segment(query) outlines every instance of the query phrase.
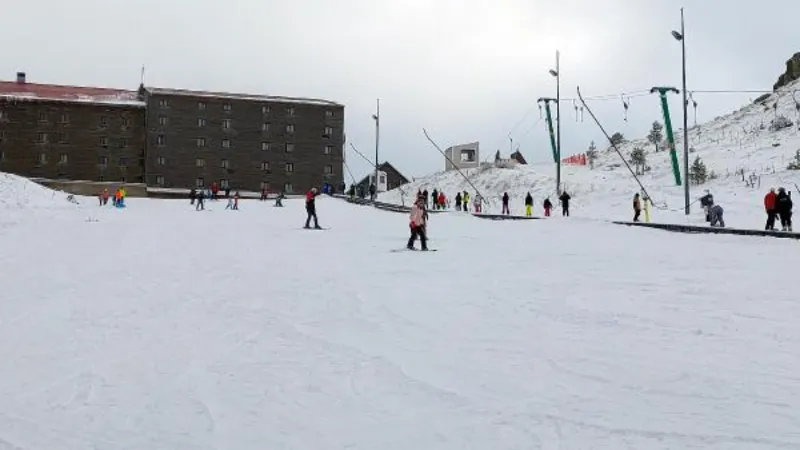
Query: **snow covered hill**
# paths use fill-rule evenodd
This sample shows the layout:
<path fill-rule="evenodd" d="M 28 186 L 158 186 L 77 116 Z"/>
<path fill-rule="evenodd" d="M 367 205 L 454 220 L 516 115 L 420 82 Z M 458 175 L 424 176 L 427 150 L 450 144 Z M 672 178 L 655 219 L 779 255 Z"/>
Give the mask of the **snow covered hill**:
<path fill-rule="evenodd" d="M 751 104 L 735 112 L 690 129 L 689 140 L 691 149 L 690 165 L 697 155 L 717 177 L 700 186 L 692 186 L 692 201 L 709 189 L 726 211 L 726 221 L 730 226 L 747 227 L 762 227 L 764 219 L 762 200 L 769 187 L 785 186 L 794 190 L 796 184 L 800 185 L 800 171 L 786 170 L 800 147 L 800 114 L 793 96 L 794 89 L 800 91 L 800 83 L 795 81 L 759 104 Z M 640 189 L 616 153 L 610 149 L 601 150 L 593 170 L 588 167 L 562 165 L 562 184 L 573 197 L 573 215 L 606 219 L 628 219 L 631 214 L 631 196 Z M 499 210 L 499 199 L 505 191 L 512 195 L 512 211 L 521 212 L 524 195 L 529 191 L 533 194 L 538 213 L 545 197 L 555 200 L 555 166 L 551 164 L 516 166 L 512 169 L 472 169 L 464 172 L 484 195 L 495 200 L 492 209 Z M 653 221 L 683 223 L 703 223 L 697 204 L 693 208 L 694 213 L 688 220 L 683 214 L 684 195 L 682 187 L 675 186 L 668 151 L 654 152 L 653 144 L 642 138 L 623 143 L 619 148 L 628 159 L 632 150 L 639 146 L 647 151 L 647 163 L 652 169 L 640 177 L 659 208 L 653 211 Z M 457 172 L 441 172 L 420 179 L 402 188 L 410 194 L 420 189 L 443 189 L 450 198 L 458 191 L 474 191 Z M 770 124 L 775 115 L 789 118 L 794 125 L 777 131 L 770 130 Z M 381 202 L 401 203 L 401 192 L 397 189 L 380 195 Z M 683 142 L 681 129 L 675 131 L 681 168 L 683 164 Z M 673 122 L 679 122 L 680 112 L 673 114 Z M 747 186 L 751 179 L 755 181 L 754 187 Z M 597 143 L 600 150 L 607 143 Z"/>

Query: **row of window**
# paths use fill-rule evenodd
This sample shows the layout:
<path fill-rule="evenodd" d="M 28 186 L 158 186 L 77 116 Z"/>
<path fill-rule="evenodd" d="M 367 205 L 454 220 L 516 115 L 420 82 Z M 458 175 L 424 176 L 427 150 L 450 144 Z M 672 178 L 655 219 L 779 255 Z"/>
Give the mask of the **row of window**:
<path fill-rule="evenodd" d="M 197 104 L 197 109 L 200 111 L 204 111 L 208 109 L 208 103 L 200 100 Z M 159 99 L 159 107 L 163 109 L 169 108 L 169 99 Z M 287 116 L 295 116 L 295 107 L 286 107 L 285 111 Z M 271 114 L 271 106 L 267 105 L 262 105 L 261 110 L 263 114 Z M 224 103 L 222 106 L 222 110 L 226 112 L 232 112 L 232 105 L 229 103 Z M 324 115 L 328 118 L 334 117 L 334 110 L 326 110 Z"/>
<path fill-rule="evenodd" d="M 41 132 L 37 133 L 36 144 L 48 144 L 52 143 L 51 141 L 50 134 Z M 58 133 L 56 137 L 56 142 L 59 144 L 68 144 L 69 142 L 67 133 Z M 105 148 L 109 147 L 109 137 L 99 137 L 99 146 Z M 125 148 L 129 146 L 129 138 L 119 138 L 118 142 L 120 148 Z M 0 132 L 0 143 L 4 141 L 4 132 Z"/>
<path fill-rule="evenodd" d="M 222 129 L 227 130 L 231 129 L 232 125 L 232 121 L 229 119 L 222 119 Z M 167 126 L 169 121 L 167 116 L 159 116 L 158 120 L 159 126 Z M 207 125 L 207 119 L 203 118 L 197 118 L 197 128 L 205 128 Z M 330 137 L 333 133 L 333 128 L 329 126 L 325 126 L 323 129 L 323 136 Z M 271 124 L 267 122 L 261 124 L 261 132 L 270 132 Z M 284 127 L 286 132 L 291 134 L 295 132 L 295 124 L 288 124 Z"/>
<path fill-rule="evenodd" d="M 266 161 L 262 161 L 260 167 L 261 170 L 265 172 L 271 172 L 271 167 L 270 163 Z M 290 161 L 284 164 L 285 172 L 290 173 L 294 172 L 294 165 Z M 322 172 L 326 175 L 333 175 L 333 165 L 325 165 Z M 230 168 L 230 161 L 226 159 L 221 159 L 219 168 L 228 169 Z M 200 167 L 202 168 L 206 167 L 206 161 L 202 158 L 197 158 L 195 162 L 196 167 Z M 157 157 L 157 165 L 166 165 L 166 157 Z"/>
<path fill-rule="evenodd" d="M 196 188 L 204 189 L 208 187 L 204 178 L 205 177 L 197 177 L 195 183 Z M 226 179 L 220 179 L 218 182 L 220 188 L 225 189 L 232 188 L 230 180 Z M 162 187 L 166 185 L 166 178 L 160 175 L 156 177 L 156 184 Z M 293 193 L 293 187 L 292 183 L 285 183 L 283 187 L 283 192 L 288 193 Z M 270 182 L 266 181 L 262 181 L 260 186 L 262 190 L 271 188 Z"/>
<path fill-rule="evenodd" d="M 109 163 L 109 159 L 106 155 L 98 158 L 98 165 L 102 168 L 106 168 Z M 47 153 L 40 153 L 38 157 L 38 164 L 47 164 L 49 159 Z M 69 160 L 69 154 L 59 154 L 58 164 L 68 164 Z M 120 157 L 118 160 L 118 167 L 123 169 L 128 167 L 128 162 L 126 157 Z M 4 153 L 1 158 L 4 159 Z"/>
<path fill-rule="evenodd" d="M 50 123 L 50 117 L 47 111 L 38 111 L 38 119 L 39 123 Z M 109 118 L 106 116 L 100 116 L 98 119 L 98 128 L 107 128 L 109 125 Z M 63 125 L 69 125 L 71 122 L 69 113 L 60 113 L 60 118 L 59 123 Z M 121 118 L 121 126 L 124 130 L 131 126 L 131 119 L 124 115 Z M 0 119 L 8 118 L 7 114 L 0 110 Z"/>

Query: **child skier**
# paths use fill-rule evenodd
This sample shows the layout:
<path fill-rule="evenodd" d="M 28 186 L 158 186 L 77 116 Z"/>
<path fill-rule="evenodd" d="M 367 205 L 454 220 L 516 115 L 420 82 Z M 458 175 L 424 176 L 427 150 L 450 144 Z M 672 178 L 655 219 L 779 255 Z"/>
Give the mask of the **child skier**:
<path fill-rule="evenodd" d="M 550 217 L 553 206 L 549 198 L 546 198 L 543 204 L 545 215 L 545 217 Z"/>
<path fill-rule="evenodd" d="M 504 192 L 504 193 L 502 197 L 502 214 L 506 215 L 510 215 L 509 202 L 510 198 L 507 192 Z"/>
<path fill-rule="evenodd" d="M 420 195 L 411 210 L 409 224 L 411 235 L 406 246 L 410 250 L 414 250 L 414 244 L 418 236 L 421 243 L 421 248 L 424 252 L 428 250 L 427 245 L 426 227 L 427 219 L 427 213 L 424 207 L 424 200 Z"/>
<path fill-rule="evenodd" d="M 530 217 L 532 214 L 533 202 L 533 198 L 530 192 L 528 192 L 525 198 L 526 216 Z"/>

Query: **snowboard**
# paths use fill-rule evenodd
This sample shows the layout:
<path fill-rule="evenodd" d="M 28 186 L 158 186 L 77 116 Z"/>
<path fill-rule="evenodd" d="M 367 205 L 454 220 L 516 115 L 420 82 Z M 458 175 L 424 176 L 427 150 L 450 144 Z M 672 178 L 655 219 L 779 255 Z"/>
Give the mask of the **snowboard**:
<path fill-rule="evenodd" d="M 326 230 L 330 230 L 330 228 L 328 227 L 322 227 L 318 228 L 310 227 L 308 228 L 304 227 L 299 229 L 303 230 L 318 231 Z"/>
<path fill-rule="evenodd" d="M 435 252 L 438 250 L 436 249 L 429 249 L 425 251 L 423 251 L 419 249 L 414 248 L 414 249 L 403 248 L 401 249 L 394 249 L 390 251 L 393 252 L 423 252 L 421 253 L 430 252 Z"/>

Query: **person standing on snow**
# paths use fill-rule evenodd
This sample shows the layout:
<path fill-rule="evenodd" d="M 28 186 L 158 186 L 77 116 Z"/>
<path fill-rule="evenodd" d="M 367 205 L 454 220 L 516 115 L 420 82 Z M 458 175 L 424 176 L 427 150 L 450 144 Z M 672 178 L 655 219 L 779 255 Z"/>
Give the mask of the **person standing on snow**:
<path fill-rule="evenodd" d="M 715 204 L 709 208 L 710 222 L 710 227 L 717 227 L 724 228 L 725 224 L 723 216 L 723 208 L 719 205 Z"/>
<path fill-rule="evenodd" d="M 459 211 L 461 210 L 462 198 L 461 192 L 458 192 L 455 197 L 456 206 L 456 210 Z"/>
<path fill-rule="evenodd" d="M 764 205 L 767 216 L 767 220 L 765 230 L 771 231 L 775 231 L 775 221 L 777 214 L 777 196 L 775 188 L 771 188 L 769 193 L 765 195 L 764 201 Z"/>
<path fill-rule="evenodd" d="M 793 203 L 789 194 L 783 187 L 780 187 L 776 198 L 776 209 L 781 222 L 782 231 L 792 231 L 792 222 L 791 220 Z"/>
<path fill-rule="evenodd" d="M 432 209 L 437 210 L 438 208 L 438 189 L 434 188 L 431 195 L 431 205 Z"/>
<path fill-rule="evenodd" d="M 201 189 L 197 191 L 196 196 L 196 200 L 197 202 L 196 207 L 196 211 L 204 210 L 204 203 L 205 193 L 203 189 Z"/>
<path fill-rule="evenodd" d="M 237 190 L 234 195 L 234 196 L 233 210 L 239 210 L 239 204 L 240 194 L 238 190 Z"/>
<path fill-rule="evenodd" d="M 192 188 L 189 193 L 190 201 L 190 205 L 194 205 L 195 204 L 195 200 L 197 196 L 197 192 L 195 188 Z"/>
<path fill-rule="evenodd" d="M 482 205 L 482 197 L 478 194 L 477 193 L 473 201 L 474 210 L 476 214 L 480 214 L 481 213 Z"/>
<path fill-rule="evenodd" d="M 424 201 L 425 207 L 427 210 L 429 207 L 429 193 L 427 189 L 427 187 L 422 193 Z"/>
<path fill-rule="evenodd" d="M 564 191 L 559 198 L 560 201 L 562 206 L 562 216 L 568 217 L 569 215 L 569 203 L 571 199 L 571 196 L 565 191 Z"/>
<path fill-rule="evenodd" d="M 462 198 L 463 211 L 468 212 L 469 210 L 469 199 L 470 197 L 468 192 L 464 190 Z"/>
<path fill-rule="evenodd" d="M 444 191 L 439 191 L 437 202 L 438 202 L 438 209 L 442 209 L 441 210 L 445 209 L 446 203 L 446 198 L 443 192 Z"/>
<path fill-rule="evenodd" d="M 545 217 L 550 217 L 553 206 L 549 198 L 546 198 L 543 203 L 544 210 L 545 214 Z"/>
<path fill-rule="evenodd" d="M 700 198 L 700 203 L 703 208 L 706 215 L 706 221 L 711 222 L 710 209 L 714 204 L 714 200 L 712 195 L 709 190 L 705 190 L 706 195 Z"/>
<path fill-rule="evenodd" d="M 533 202 L 533 198 L 530 192 L 528 192 L 525 198 L 526 216 L 530 217 L 531 215 L 532 217 Z"/>
<path fill-rule="evenodd" d="M 304 228 L 309 229 L 312 217 L 314 221 L 314 229 L 321 229 L 318 223 L 316 212 L 315 203 L 315 199 L 319 194 L 316 188 L 312 188 L 306 195 L 306 203 L 305 205 L 307 213 L 307 219 Z"/>
<path fill-rule="evenodd" d="M 409 225 L 411 234 L 406 247 L 410 250 L 414 250 L 414 244 L 418 236 L 421 243 L 421 248 L 424 252 L 428 250 L 427 245 L 426 225 L 427 223 L 427 212 L 424 207 L 424 200 L 420 195 L 416 201 L 410 212 L 410 221 Z"/>
<path fill-rule="evenodd" d="M 509 203 L 509 196 L 507 192 L 504 192 L 503 196 L 502 197 L 502 211 L 501 213 L 505 215 L 509 215 L 510 214 Z"/>
<path fill-rule="evenodd" d="M 639 218 L 642 210 L 640 194 L 636 193 L 634 196 L 633 201 L 633 205 L 634 215 L 633 222 L 639 222 Z"/>

